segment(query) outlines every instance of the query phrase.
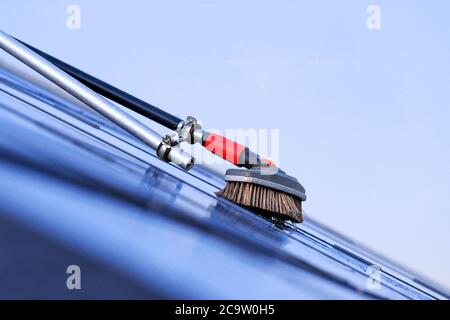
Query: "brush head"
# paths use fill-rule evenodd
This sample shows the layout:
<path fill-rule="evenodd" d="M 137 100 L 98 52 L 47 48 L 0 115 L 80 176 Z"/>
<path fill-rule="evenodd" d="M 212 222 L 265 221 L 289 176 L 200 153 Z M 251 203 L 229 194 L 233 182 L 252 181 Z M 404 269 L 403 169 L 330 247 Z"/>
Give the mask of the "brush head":
<path fill-rule="evenodd" d="M 288 175 L 279 169 L 271 167 L 263 167 L 251 169 L 231 169 L 227 170 L 225 177 L 227 184 L 225 188 L 216 194 L 238 204 L 253 208 L 267 216 L 285 220 L 290 220 L 296 222 L 302 222 L 302 214 L 301 201 L 306 200 L 305 190 L 298 180 Z"/>

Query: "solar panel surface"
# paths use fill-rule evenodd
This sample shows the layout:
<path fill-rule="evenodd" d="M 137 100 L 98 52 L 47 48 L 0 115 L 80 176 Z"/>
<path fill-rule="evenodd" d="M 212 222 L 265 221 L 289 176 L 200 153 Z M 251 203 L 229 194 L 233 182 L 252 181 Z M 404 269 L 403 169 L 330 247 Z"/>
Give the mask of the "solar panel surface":
<path fill-rule="evenodd" d="M 447 292 L 410 271 L 361 246 L 315 221 L 307 213 L 304 224 L 278 224 L 223 199 L 217 198 L 214 193 L 223 187 L 224 183 L 220 177 L 200 167 L 187 172 L 157 159 L 153 151 L 109 121 L 55 93 L 4 69 L 0 69 L 0 226 L 0 248 L 3 258 L 0 262 L 0 297 L 73 298 L 215 298 L 334 299 L 424 299 L 449 298 Z M 83 290 L 70 291 L 65 287 L 66 267 L 72 264 L 81 265 Z"/>

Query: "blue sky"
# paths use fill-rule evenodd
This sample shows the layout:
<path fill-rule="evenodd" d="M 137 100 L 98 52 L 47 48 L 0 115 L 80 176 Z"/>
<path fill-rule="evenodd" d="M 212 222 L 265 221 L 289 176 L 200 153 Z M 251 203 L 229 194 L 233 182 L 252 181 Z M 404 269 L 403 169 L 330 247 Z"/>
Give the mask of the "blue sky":
<path fill-rule="evenodd" d="M 448 17 L 450 6 L 448 1 L 244 1 L 162 1 L 50 0 L 44 1 L 2 0 L 0 4 L 1 29 L 165 109 L 180 116 L 195 115 L 208 127 L 221 129 L 234 128 L 280 128 L 280 166 L 300 180 L 307 190 L 306 212 L 326 224 L 445 285 L 450 288 L 450 203 L 449 199 L 450 183 L 450 23 Z M 81 10 L 81 30 L 69 30 L 66 26 L 67 6 L 77 4 Z M 381 30 L 369 30 L 366 25 L 368 5 L 377 4 L 381 11 Z"/>

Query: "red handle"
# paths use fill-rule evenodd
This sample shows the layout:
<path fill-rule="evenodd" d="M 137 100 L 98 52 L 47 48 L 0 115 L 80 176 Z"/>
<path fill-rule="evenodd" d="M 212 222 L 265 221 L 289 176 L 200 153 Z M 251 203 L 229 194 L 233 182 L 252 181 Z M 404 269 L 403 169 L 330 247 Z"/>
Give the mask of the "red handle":
<path fill-rule="evenodd" d="M 237 166 L 243 166 L 249 168 L 259 165 L 261 163 L 266 164 L 264 165 L 275 167 L 275 164 L 269 160 L 264 159 L 260 159 L 257 155 L 253 153 L 245 146 L 218 134 L 206 133 L 203 142 L 204 147 L 213 153 Z M 254 163 L 250 163 L 249 159 L 253 159 Z"/>
<path fill-rule="evenodd" d="M 238 143 L 218 134 L 209 134 L 209 132 L 203 142 L 204 147 L 211 152 L 228 161 L 234 164 L 234 165 L 238 165 L 239 160 L 239 156 L 246 150 L 246 147 Z"/>

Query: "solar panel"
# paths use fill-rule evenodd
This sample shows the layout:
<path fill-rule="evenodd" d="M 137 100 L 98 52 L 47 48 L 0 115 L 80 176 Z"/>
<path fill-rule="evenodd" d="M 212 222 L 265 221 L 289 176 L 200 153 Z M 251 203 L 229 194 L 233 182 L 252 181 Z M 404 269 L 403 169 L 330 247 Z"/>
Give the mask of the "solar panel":
<path fill-rule="evenodd" d="M 20 297 L 24 295 L 42 298 L 113 297 L 167 298 L 328 299 L 432 299 L 450 297 L 446 291 L 397 264 L 363 247 L 315 221 L 307 213 L 304 224 L 285 223 L 281 225 L 214 195 L 225 184 L 220 177 L 198 166 L 188 173 L 158 159 L 152 150 L 107 120 L 59 95 L 9 71 L 0 68 L 0 219 L 2 228 L 16 232 L 0 232 L 1 250 L 8 253 L 1 262 L 3 266 L 19 265 L 19 268 L 2 268 L 0 276 L 8 280 L 8 290 L 0 289 L 0 297 Z M 64 265 L 81 264 L 86 290 L 71 293 L 64 289 L 65 270 L 59 271 Z M 23 278 L 31 282 L 23 292 Z M 30 249 L 37 245 L 41 248 L 38 255 Z M 63 290 L 57 286 L 62 281 Z"/>

